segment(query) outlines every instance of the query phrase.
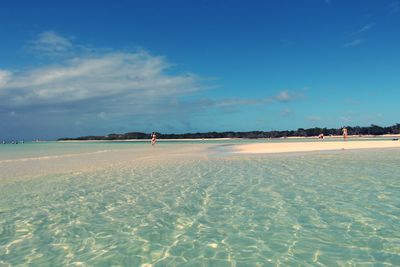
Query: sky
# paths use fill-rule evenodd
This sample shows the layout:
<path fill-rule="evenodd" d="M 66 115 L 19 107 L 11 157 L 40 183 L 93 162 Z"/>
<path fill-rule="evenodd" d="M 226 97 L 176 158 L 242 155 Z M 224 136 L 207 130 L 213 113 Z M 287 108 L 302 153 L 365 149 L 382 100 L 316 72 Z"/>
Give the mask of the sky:
<path fill-rule="evenodd" d="M 132 132 L 147 132 L 178 133 L 215 131 L 292 130 L 299 128 L 382 125 L 387 126 L 400 122 L 398 114 L 400 85 L 400 0 L 275 0 L 233 1 L 212 0 L 84 1 L 28 1 L 14 0 L 0 2 L 0 140 L 31 139 L 53 140 L 57 138 Z"/>

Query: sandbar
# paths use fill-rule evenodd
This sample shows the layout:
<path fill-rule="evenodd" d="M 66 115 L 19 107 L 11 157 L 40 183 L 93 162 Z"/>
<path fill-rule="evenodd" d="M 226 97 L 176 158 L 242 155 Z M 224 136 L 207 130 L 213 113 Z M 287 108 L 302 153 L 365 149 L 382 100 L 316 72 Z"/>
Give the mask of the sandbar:
<path fill-rule="evenodd" d="M 274 153 L 301 152 L 322 151 L 338 150 L 349 149 L 373 149 L 396 148 L 400 148 L 400 141 L 396 140 L 365 141 L 328 141 L 320 140 L 322 141 L 310 142 L 293 142 L 271 143 L 259 143 L 238 145 L 234 146 L 234 153 L 247 153 L 251 154 Z"/>

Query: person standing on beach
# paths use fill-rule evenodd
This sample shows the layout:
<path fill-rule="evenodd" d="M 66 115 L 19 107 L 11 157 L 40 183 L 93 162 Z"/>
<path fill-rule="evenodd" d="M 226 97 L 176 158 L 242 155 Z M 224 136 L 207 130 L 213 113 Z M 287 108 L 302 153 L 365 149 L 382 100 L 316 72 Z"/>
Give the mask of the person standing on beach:
<path fill-rule="evenodd" d="M 343 132 L 343 137 L 346 142 L 347 138 L 348 133 L 347 128 L 344 127 L 342 130 Z"/>
<path fill-rule="evenodd" d="M 151 136 L 151 144 L 153 147 L 156 143 L 156 135 L 154 131 Z"/>

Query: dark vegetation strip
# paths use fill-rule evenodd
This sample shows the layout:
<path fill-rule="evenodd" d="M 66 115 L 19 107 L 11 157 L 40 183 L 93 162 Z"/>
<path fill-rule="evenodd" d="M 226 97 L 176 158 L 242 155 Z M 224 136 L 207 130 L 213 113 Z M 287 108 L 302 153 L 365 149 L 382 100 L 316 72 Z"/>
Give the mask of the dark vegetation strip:
<path fill-rule="evenodd" d="M 292 137 L 302 137 L 317 136 L 322 133 L 326 136 L 333 135 L 342 135 L 342 128 L 320 128 L 316 127 L 307 129 L 300 128 L 296 130 L 274 131 L 259 131 L 237 132 L 230 131 L 224 132 L 187 133 L 181 134 L 170 134 L 156 133 L 158 138 L 163 139 L 191 139 L 214 138 L 269 138 Z M 396 124 L 388 127 L 382 127 L 377 125 L 373 125 L 366 127 L 354 126 L 356 127 L 346 126 L 349 135 L 372 135 L 395 134 L 400 134 L 400 124 Z M 122 134 L 111 134 L 104 136 L 86 136 L 74 138 L 60 138 L 59 141 L 76 140 L 115 140 L 138 139 L 149 139 L 151 133 L 133 132 Z"/>

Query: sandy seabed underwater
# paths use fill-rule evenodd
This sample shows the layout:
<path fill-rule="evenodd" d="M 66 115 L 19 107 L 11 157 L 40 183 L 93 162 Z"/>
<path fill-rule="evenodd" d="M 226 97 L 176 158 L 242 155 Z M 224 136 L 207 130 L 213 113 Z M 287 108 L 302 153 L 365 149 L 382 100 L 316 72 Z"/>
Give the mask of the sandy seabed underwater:
<path fill-rule="evenodd" d="M 277 154 L 269 155 L 231 155 L 228 144 L 211 143 L 204 144 L 158 144 L 153 149 L 147 144 L 43 144 L 20 146 L 16 152 L 9 146 L 0 153 L 0 266 L 246 266 L 316 266 L 359 265 L 400 266 L 400 150 L 396 149 Z"/>

